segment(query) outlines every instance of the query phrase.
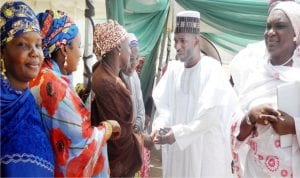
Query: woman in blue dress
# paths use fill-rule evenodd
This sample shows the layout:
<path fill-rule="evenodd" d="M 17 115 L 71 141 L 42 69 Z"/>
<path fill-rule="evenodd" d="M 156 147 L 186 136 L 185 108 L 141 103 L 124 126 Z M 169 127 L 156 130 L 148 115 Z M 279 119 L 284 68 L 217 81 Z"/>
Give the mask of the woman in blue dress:
<path fill-rule="evenodd" d="M 0 113 L 1 119 L 1 176 L 6 177 L 53 177 L 54 171 L 54 167 L 53 152 L 51 146 L 41 122 L 41 117 L 33 96 L 28 87 L 28 82 L 35 78 L 39 72 L 43 61 L 43 53 L 41 45 L 42 42 L 40 33 L 40 29 L 35 14 L 31 8 L 23 2 L 7 2 L 1 7 L 0 16 L 1 52 L 0 51 L 1 89 L 0 93 L 1 99 L 1 109 Z"/>

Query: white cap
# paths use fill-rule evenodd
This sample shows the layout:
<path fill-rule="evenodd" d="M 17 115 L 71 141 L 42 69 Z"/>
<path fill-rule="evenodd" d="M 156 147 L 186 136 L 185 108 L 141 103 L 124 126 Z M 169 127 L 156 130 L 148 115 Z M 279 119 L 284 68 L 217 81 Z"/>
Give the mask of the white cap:
<path fill-rule="evenodd" d="M 200 13 L 197 11 L 182 11 L 178 13 L 177 12 L 177 17 L 192 17 L 200 19 Z"/>
<path fill-rule="evenodd" d="M 138 46 L 138 42 L 137 38 L 133 33 L 129 33 L 128 36 L 128 40 L 131 48 L 136 48 Z"/>

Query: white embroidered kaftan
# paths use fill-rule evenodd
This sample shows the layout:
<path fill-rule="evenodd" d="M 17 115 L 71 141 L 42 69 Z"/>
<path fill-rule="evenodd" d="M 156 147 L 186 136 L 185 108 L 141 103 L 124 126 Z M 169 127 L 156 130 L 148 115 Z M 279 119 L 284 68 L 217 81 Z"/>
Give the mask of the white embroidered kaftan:
<path fill-rule="evenodd" d="M 235 94 L 227 79 L 225 79 L 223 71 L 218 61 L 206 56 L 202 56 L 201 61 L 191 68 L 185 68 L 183 63 L 176 61 L 170 62 L 166 72 L 159 82 L 153 93 L 153 97 L 157 110 L 156 116 L 153 125 L 153 130 L 165 127 L 171 127 L 177 141 L 171 145 L 162 145 L 163 165 L 163 177 L 229 177 L 232 175 L 230 166 L 231 160 L 229 141 L 230 129 L 229 130 L 230 119 L 236 105 L 236 101 Z"/>

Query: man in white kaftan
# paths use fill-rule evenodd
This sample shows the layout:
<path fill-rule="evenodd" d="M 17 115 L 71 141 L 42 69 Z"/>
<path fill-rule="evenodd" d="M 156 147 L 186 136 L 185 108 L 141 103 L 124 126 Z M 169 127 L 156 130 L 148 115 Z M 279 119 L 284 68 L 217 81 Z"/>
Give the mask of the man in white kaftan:
<path fill-rule="evenodd" d="M 178 13 L 177 20 L 177 24 L 182 24 L 176 27 L 175 36 L 175 47 L 177 51 L 177 57 L 183 62 L 177 61 L 171 61 L 165 73 L 154 90 L 153 97 L 157 110 L 153 125 L 154 143 L 162 144 L 163 170 L 163 177 L 207 177 L 211 178 L 218 177 L 232 177 L 230 164 L 232 159 L 230 151 L 229 140 L 230 128 L 229 130 L 230 119 L 235 109 L 237 100 L 234 92 L 224 74 L 220 64 L 217 60 L 201 54 L 199 46 L 199 29 L 185 28 L 186 24 L 199 22 L 200 16 L 199 12 L 189 11 Z M 159 134 L 159 130 L 164 128 L 165 133 Z M 195 23 L 193 27 L 200 28 Z M 187 16 L 192 18 L 184 18 Z"/>
<path fill-rule="evenodd" d="M 274 7 L 269 16 L 268 21 L 269 29 L 266 30 L 265 39 L 267 47 L 262 47 L 265 51 L 255 48 L 244 50 L 238 54 L 236 61 L 244 61 L 244 66 L 241 68 L 236 65 L 232 65 L 231 72 L 232 76 L 239 98 L 242 111 L 235 116 L 240 119 L 232 126 L 232 145 L 235 165 L 233 165 L 239 177 L 251 178 L 256 177 L 300 177 L 300 120 L 299 116 L 289 116 L 284 113 L 281 117 L 285 119 L 271 120 L 264 123 L 259 123 L 259 119 L 249 118 L 255 107 L 259 107 L 263 104 L 267 104 L 276 111 L 277 109 L 277 96 L 276 89 L 279 85 L 300 80 L 300 31 L 300 6 L 293 2 L 282 2 Z M 250 126 L 257 127 L 252 133 L 240 140 L 238 137 Z M 286 24 L 285 28 L 277 28 L 278 18 L 282 24 Z M 284 56 L 285 61 L 278 63 L 275 59 L 280 59 L 281 54 L 289 57 Z M 246 154 L 243 143 L 247 143 L 249 146 Z M 292 125 L 294 129 L 282 129 L 289 126 Z M 289 51 L 289 43 L 294 49 Z M 243 157 L 246 157 L 244 161 Z"/>

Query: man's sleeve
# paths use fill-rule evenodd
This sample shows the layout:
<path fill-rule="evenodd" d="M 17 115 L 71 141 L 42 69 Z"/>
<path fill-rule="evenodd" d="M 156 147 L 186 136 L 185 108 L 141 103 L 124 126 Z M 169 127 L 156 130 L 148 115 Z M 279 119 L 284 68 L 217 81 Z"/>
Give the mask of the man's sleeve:
<path fill-rule="evenodd" d="M 171 64 L 170 62 L 167 70 L 160 80 L 153 92 L 153 98 L 156 108 L 156 112 L 154 118 L 154 120 L 152 126 L 152 130 L 159 130 L 159 129 L 170 125 L 170 120 L 172 116 L 171 111 L 171 97 L 173 92 L 174 94 L 174 83 L 172 75 L 172 69 Z"/>
<path fill-rule="evenodd" d="M 188 124 L 179 124 L 172 127 L 175 136 L 176 142 L 180 148 L 181 149 L 183 150 L 191 144 L 197 139 L 204 133 L 213 127 L 217 125 L 218 125 L 218 119 L 216 118 L 220 117 L 221 109 L 220 107 L 214 107 L 216 108 L 211 108 L 204 112 L 203 113 L 203 114 L 198 116 L 198 118 Z"/>
<path fill-rule="evenodd" d="M 229 83 L 225 78 L 225 77 L 222 69 L 220 65 L 212 67 L 212 71 L 208 72 L 207 74 L 209 78 L 206 83 L 202 83 L 202 85 L 206 85 L 200 95 L 195 96 L 197 101 L 195 104 L 195 110 L 193 116 L 190 123 L 184 124 L 178 124 L 173 126 L 172 129 L 174 133 L 176 141 L 179 147 L 183 150 L 204 134 L 206 132 L 213 128 L 218 128 L 223 135 L 225 139 L 229 141 L 230 134 L 229 132 L 230 128 L 231 118 L 238 105 L 237 104 L 237 97 Z"/>

